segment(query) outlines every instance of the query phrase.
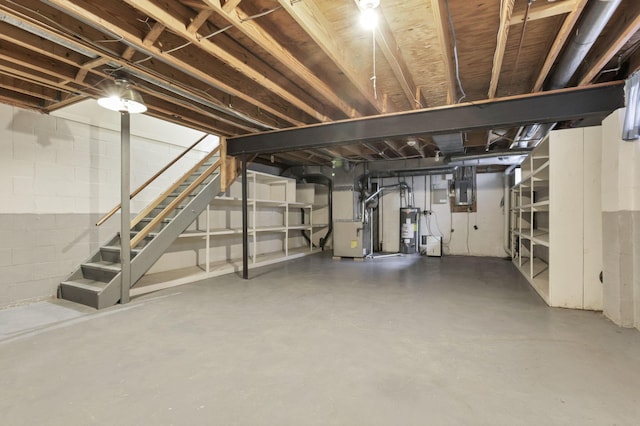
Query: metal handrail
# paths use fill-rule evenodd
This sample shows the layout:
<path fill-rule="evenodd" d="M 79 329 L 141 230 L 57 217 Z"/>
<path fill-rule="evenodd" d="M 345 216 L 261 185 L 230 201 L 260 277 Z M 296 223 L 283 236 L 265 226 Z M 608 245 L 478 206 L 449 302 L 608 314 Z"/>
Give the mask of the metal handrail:
<path fill-rule="evenodd" d="M 170 162 L 161 169 L 130 194 L 129 198 L 130 200 L 143 190 L 162 174 L 170 167 L 178 161 L 189 152 L 197 145 L 209 136 L 209 134 L 205 134 L 183 152 Z M 100 226 L 102 224 L 116 213 L 121 208 L 121 204 L 119 203 L 96 223 L 96 226 Z"/>

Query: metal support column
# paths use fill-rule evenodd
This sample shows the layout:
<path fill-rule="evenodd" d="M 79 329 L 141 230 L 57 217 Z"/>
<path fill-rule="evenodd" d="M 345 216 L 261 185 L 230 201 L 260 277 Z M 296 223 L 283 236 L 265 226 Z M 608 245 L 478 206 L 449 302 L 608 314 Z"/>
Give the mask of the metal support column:
<path fill-rule="evenodd" d="M 242 241 L 243 253 L 242 257 L 243 263 L 243 268 L 242 275 L 243 279 L 248 279 L 248 203 L 248 193 L 247 170 L 247 155 L 242 153 L 242 236 L 243 234 Z"/>
<path fill-rule="evenodd" d="M 121 223 L 120 238 L 121 248 L 120 252 L 121 266 L 121 295 L 120 304 L 128 303 L 130 299 L 131 276 L 130 255 L 131 251 L 130 242 L 130 223 L 131 219 L 130 210 L 130 114 L 127 112 L 121 112 Z"/>

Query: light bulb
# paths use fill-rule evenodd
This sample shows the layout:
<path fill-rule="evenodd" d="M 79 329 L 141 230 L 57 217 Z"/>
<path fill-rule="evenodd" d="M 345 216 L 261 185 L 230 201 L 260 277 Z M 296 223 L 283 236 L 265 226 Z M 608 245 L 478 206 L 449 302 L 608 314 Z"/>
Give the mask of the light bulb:
<path fill-rule="evenodd" d="M 360 18 L 360 23 L 362 27 L 366 30 L 374 30 L 377 26 L 378 20 L 378 16 L 376 12 L 373 8 L 366 8 L 361 11 Z"/>

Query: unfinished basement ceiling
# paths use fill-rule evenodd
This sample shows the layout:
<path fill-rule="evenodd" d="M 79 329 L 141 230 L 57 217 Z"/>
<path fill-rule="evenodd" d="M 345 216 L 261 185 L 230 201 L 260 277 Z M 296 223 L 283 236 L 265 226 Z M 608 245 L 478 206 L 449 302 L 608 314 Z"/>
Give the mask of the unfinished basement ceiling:
<path fill-rule="evenodd" d="M 357 0 L 112 0 L 100 2 L 85 0 L 0 0 L 0 101 L 46 113 L 90 97 L 99 97 L 117 73 L 126 73 L 143 95 L 152 116 L 222 136 L 235 136 L 278 129 L 518 95 L 541 91 L 584 15 L 597 0 L 493 0 L 382 0 L 377 10 L 380 20 L 375 36 L 375 66 L 373 33 L 360 28 Z M 624 78 L 640 66 L 640 0 L 622 0 L 569 83 L 575 87 Z M 433 157 L 440 148 L 429 135 L 416 135 L 412 138 L 379 140 L 337 147 L 278 153 L 272 159 L 279 164 L 328 164 L 337 159 L 353 161 Z M 469 153 L 510 147 L 518 129 L 472 130 L 461 135 L 462 150 Z"/>

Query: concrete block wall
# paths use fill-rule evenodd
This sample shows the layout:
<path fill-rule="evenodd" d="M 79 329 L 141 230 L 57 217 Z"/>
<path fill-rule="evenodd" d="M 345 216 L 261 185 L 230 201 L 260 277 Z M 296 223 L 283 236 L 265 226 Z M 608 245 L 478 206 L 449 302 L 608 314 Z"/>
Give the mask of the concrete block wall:
<path fill-rule="evenodd" d="M 640 328 L 640 141 L 626 142 L 621 139 L 624 110 L 620 109 L 604 120 L 602 127 L 602 176 L 603 272 L 603 309 L 606 316 L 619 326 Z"/>
<path fill-rule="evenodd" d="M 95 221 L 120 201 L 120 149 L 119 114 L 104 110 L 90 99 L 52 115 L 45 115 L 0 104 L 0 307 L 54 296 L 59 282 L 117 232 L 120 218 L 114 217 L 97 229 Z M 134 115 L 132 119 L 131 158 L 133 188 L 138 186 L 200 137 L 202 133 L 146 116 Z M 204 143 L 198 151 L 188 155 L 164 176 L 133 200 L 131 212 L 136 212 L 157 196 L 217 143 L 217 139 Z"/>

